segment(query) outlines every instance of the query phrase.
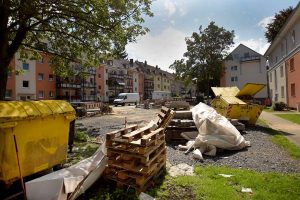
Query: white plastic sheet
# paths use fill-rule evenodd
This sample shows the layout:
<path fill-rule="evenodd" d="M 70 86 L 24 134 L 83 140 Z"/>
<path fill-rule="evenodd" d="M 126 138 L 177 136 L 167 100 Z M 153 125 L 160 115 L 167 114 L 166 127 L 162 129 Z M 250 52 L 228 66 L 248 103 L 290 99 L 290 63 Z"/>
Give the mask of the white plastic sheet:
<path fill-rule="evenodd" d="M 192 148 L 200 150 L 198 151 L 194 151 L 194 157 L 202 160 L 202 155 L 199 153 L 211 156 L 215 156 L 217 148 L 225 149 L 230 150 L 239 150 L 250 146 L 250 142 L 245 140 L 244 138 L 236 128 L 223 116 L 217 113 L 213 108 L 202 103 L 200 103 L 191 109 L 192 113 L 193 119 L 198 130 L 198 135 L 195 139 L 193 144 L 191 148 L 191 140 L 185 148 L 188 151 Z M 181 148 L 184 148 L 182 145 Z"/>
<path fill-rule="evenodd" d="M 64 169 L 59 170 L 28 182 L 26 182 L 26 189 L 27 199 L 32 200 L 41 200 L 39 199 L 48 200 L 66 200 L 68 194 L 75 192 L 77 193 L 72 196 L 75 198 L 92 185 L 101 175 L 105 168 L 107 162 L 106 155 L 105 143 L 104 142 L 92 156 L 88 158 L 83 160 L 76 164 Z"/>

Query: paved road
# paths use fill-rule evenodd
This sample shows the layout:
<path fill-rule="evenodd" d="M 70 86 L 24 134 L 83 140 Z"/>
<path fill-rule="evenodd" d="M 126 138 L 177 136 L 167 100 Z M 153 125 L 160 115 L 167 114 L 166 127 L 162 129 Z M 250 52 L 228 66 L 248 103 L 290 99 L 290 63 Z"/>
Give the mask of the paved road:
<path fill-rule="evenodd" d="M 260 116 L 261 119 L 265 120 L 268 125 L 273 129 L 282 131 L 284 134 L 288 139 L 299 147 L 300 147 L 300 125 L 294 123 L 287 120 L 281 118 L 272 113 L 263 111 L 261 115 Z"/>

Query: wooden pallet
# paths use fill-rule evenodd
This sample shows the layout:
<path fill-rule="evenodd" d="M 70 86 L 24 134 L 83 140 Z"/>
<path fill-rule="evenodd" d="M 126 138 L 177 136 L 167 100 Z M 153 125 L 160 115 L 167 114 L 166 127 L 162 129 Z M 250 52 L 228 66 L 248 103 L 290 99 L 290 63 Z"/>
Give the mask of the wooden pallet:
<path fill-rule="evenodd" d="M 154 170 L 148 175 L 142 175 L 128 170 L 112 168 L 107 168 L 105 171 L 105 177 L 116 182 L 119 187 L 129 186 L 130 187 L 134 188 L 139 192 L 145 191 L 154 180 L 157 176 L 158 177 L 165 168 L 165 164 L 166 160 L 162 160 L 161 162 L 156 165 L 155 166 Z"/>
<path fill-rule="evenodd" d="M 158 121 L 156 122 L 157 128 L 153 128 L 153 123 L 140 128 L 136 126 L 132 126 L 106 134 L 106 142 L 108 161 L 108 166 L 105 172 L 106 178 L 116 181 L 118 185 L 126 185 L 135 188 L 140 192 L 144 190 L 149 185 L 151 180 L 156 176 L 159 171 L 165 167 L 166 162 L 165 129 L 173 117 L 175 112 L 165 107 L 162 107 L 161 111 L 158 115 Z"/>

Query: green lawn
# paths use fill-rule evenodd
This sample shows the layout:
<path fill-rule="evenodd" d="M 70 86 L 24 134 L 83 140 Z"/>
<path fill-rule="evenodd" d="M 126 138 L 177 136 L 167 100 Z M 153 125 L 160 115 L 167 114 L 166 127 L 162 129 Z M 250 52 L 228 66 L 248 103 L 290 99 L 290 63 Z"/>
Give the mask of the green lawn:
<path fill-rule="evenodd" d="M 275 114 L 278 116 L 282 118 L 292 122 L 300 125 L 300 115 L 298 114 Z"/>
<path fill-rule="evenodd" d="M 271 140 L 280 147 L 284 149 L 292 158 L 296 159 L 300 159 L 300 148 L 293 143 L 288 140 L 284 135 L 277 131 L 268 127 L 267 123 L 263 120 L 262 119 L 258 119 L 257 124 L 263 126 L 266 132 L 271 135 Z"/>
<path fill-rule="evenodd" d="M 257 199 L 284 200 L 299 199 L 300 195 L 300 174 L 263 173 L 245 169 L 239 169 L 227 167 L 207 166 L 205 167 L 195 166 L 195 176 L 182 176 L 174 178 L 167 175 L 158 180 L 150 190 L 144 192 L 159 200 L 196 200 L 203 199 L 208 200 L 231 199 L 229 200 Z M 101 180 L 92 186 L 92 188 L 79 198 L 79 200 L 88 199 L 104 199 L 102 200 L 126 199 L 130 200 L 139 198 L 131 188 L 120 190 L 122 189 L 117 189 L 113 186 L 109 187 L 103 180 Z M 242 193 L 241 191 L 242 187 L 252 189 L 252 193 Z M 229 178 L 225 178 L 217 174 L 226 174 L 235 175 Z"/>
<path fill-rule="evenodd" d="M 168 177 L 166 178 L 161 186 L 149 192 L 149 194 L 158 199 L 171 199 L 175 200 L 188 199 L 190 200 L 195 199 L 219 200 L 220 199 L 276 199 L 298 199 L 300 196 L 300 174 L 261 173 L 243 169 L 238 169 L 226 167 L 207 166 L 205 167 L 196 167 L 195 170 L 196 176 L 183 176 L 174 178 Z M 241 191 L 242 187 L 247 188 L 251 188 L 253 193 L 242 193 Z M 235 175 L 229 178 L 225 178 L 217 174 L 228 174 Z"/>
<path fill-rule="evenodd" d="M 268 112 L 273 112 L 274 110 L 270 107 L 266 107 L 262 110 Z"/>

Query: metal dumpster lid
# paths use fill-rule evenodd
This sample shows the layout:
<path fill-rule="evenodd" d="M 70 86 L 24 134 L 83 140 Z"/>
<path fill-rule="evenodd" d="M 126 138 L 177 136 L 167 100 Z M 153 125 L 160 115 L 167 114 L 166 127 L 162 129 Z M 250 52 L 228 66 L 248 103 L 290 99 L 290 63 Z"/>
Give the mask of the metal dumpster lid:
<path fill-rule="evenodd" d="M 64 114 L 68 115 L 69 114 L 75 115 L 75 112 L 71 105 L 64 101 L 60 100 L 42 100 L 40 101 L 0 101 L 0 123 L 16 121 L 24 119 L 28 119 L 32 118 L 48 116 L 49 115 Z"/>
<path fill-rule="evenodd" d="M 229 104 L 234 104 L 245 105 L 246 103 L 245 102 L 241 100 L 236 97 L 232 96 L 222 96 L 221 99 L 222 99 L 228 103 Z"/>
<path fill-rule="evenodd" d="M 253 96 L 263 89 L 265 86 L 265 84 L 251 83 L 247 83 L 236 95 L 236 97 L 245 96 Z"/>
<path fill-rule="evenodd" d="M 216 97 L 217 96 L 235 96 L 239 93 L 239 89 L 235 86 L 233 87 L 211 87 L 211 88 L 213 91 Z"/>

